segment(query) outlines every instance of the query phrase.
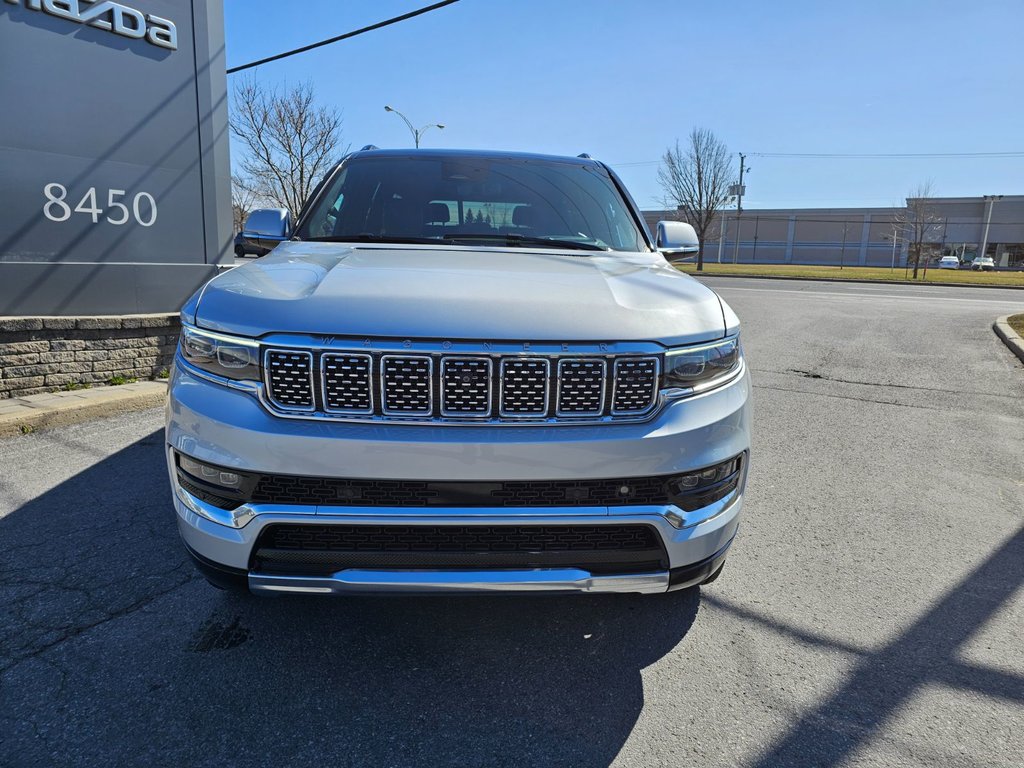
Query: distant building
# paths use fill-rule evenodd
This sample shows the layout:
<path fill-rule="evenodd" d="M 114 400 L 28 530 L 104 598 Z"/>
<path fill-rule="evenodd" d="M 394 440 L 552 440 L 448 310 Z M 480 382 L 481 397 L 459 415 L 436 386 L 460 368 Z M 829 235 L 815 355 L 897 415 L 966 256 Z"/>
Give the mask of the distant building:
<path fill-rule="evenodd" d="M 715 223 L 705 246 L 705 261 L 733 262 L 734 258 L 742 263 L 878 266 L 905 265 L 908 251 L 903 233 L 898 232 L 894 250 L 893 233 L 897 214 L 906 214 L 906 208 L 840 208 L 744 209 L 737 229 L 735 210 L 725 210 L 722 218 Z M 942 255 L 953 254 L 968 262 L 977 255 L 985 238 L 986 219 L 990 217 L 985 251 L 999 267 L 1024 269 L 1024 195 L 1006 195 L 989 201 L 980 197 L 931 198 L 928 205 L 939 220 L 926 239 L 928 252 L 935 261 Z M 657 220 L 682 218 L 678 211 L 654 211 L 642 213 L 653 232 Z M 739 234 L 738 254 L 736 248 L 737 230 Z"/>

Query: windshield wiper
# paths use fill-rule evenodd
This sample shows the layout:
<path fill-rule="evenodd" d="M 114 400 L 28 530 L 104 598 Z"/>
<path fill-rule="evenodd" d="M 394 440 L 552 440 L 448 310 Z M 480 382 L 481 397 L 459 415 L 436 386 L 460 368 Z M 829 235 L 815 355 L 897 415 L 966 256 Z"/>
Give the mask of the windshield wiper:
<path fill-rule="evenodd" d="M 592 251 L 608 251 L 608 248 L 593 243 L 534 236 L 530 236 L 513 233 L 482 233 L 478 234 L 447 234 L 442 237 L 445 241 L 474 240 L 499 241 L 509 246 L 516 246 L 535 245 L 544 247 L 561 248 Z"/>
<path fill-rule="evenodd" d="M 409 244 L 437 244 L 442 241 L 438 238 L 432 238 L 415 236 L 393 235 L 381 235 L 370 233 L 362 233 L 358 234 L 325 236 L 305 238 L 307 242 L 359 242 Z"/>

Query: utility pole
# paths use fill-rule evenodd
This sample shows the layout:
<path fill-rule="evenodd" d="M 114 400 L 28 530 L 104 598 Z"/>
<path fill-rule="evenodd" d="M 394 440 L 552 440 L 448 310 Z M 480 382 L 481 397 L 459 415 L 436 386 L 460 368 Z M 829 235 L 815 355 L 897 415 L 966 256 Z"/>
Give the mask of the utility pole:
<path fill-rule="evenodd" d="M 737 263 L 739 250 L 740 224 L 740 219 L 742 212 L 742 198 L 744 190 L 743 184 L 743 180 L 745 168 L 745 154 L 739 153 L 740 160 L 739 179 L 737 187 L 736 233 L 734 247 L 734 255 L 733 264 Z"/>
<path fill-rule="evenodd" d="M 844 221 L 843 226 L 843 237 L 841 251 L 840 269 L 843 270 L 845 257 L 845 249 L 847 237 L 848 229 L 849 222 Z"/>
<path fill-rule="evenodd" d="M 986 255 L 992 210 L 995 202 L 1002 199 L 1003 195 L 984 195 L 983 200 L 987 202 L 988 207 L 982 241 L 980 249 L 975 258 L 983 257 Z"/>
<path fill-rule="evenodd" d="M 722 253 L 724 241 L 725 229 L 725 224 L 726 218 L 724 214 L 720 218 L 720 236 L 718 252 L 718 263 L 721 264 L 722 260 Z"/>

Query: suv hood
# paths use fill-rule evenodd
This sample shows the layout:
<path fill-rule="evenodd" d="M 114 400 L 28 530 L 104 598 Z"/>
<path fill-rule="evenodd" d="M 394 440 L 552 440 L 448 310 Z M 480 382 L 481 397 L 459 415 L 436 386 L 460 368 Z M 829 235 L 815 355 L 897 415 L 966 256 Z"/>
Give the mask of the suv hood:
<path fill-rule="evenodd" d="M 303 242 L 285 242 L 263 259 L 234 268 L 211 280 L 202 291 L 195 309 L 195 324 L 208 329 L 256 337 L 275 332 L 379 338 L 412 338 L 551 341 L 660 341 L 667 344 L 688 344 L 721 338 L 725 332 L 724 310 L 715 292 L 669 265 L 658 253 L 633 254 L 514 248 L 485 248 L 439 245 L 374 245 Z"/>

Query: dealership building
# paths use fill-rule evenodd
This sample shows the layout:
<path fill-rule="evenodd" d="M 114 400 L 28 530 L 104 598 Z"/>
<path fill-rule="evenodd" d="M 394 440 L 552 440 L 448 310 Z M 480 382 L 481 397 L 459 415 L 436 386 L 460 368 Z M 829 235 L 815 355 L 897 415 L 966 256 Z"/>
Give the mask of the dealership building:
<path fill-rule="evenodd" d="M 705 250 L 705 260 L 742 263 L 877 266 L 906 265 L 908 253 L 904 222 L 911 213 L 907 208 L 825 208 L 745 209 L 737 220 L 736 210 L 726 210 L 709 232 Z M 933 258 L 950 254 L 969 262 L 982 251 L 993 258 L 996 267 L 1024 270 L 1024 195 L 994 195 L 982 197 L 929 198 L 926 203 L 929 216 L 934 222 L 924 239 Z M 678 211 L 652 210 L 643 214 L 652 231 L 658 220 L 684 218 Z"/>

